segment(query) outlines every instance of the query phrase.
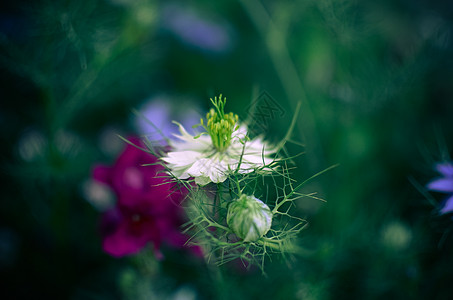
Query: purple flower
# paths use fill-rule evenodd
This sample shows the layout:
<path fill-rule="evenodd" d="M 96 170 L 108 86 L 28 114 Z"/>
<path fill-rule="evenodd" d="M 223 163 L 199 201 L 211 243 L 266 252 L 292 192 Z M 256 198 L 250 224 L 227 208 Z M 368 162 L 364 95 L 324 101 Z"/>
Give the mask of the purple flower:
<path fill-rule="evenodd" d="M 182 42 L 187 45 L 205 52 L 216 53 L 224 53 L 230 51 L 233 45 L 233 40 L 231 32 L 225 22 L 218 17 L 211 21 L 205 18 L 198 12 L 192 8 L 175 4 L 167 4 L 163 10 L 162 27 L 175 35 Z"/>
<path fill-rule="evenodd" d="M 105 212 L 102 217 L 101 224 L 102 244 L 104 251 L 113 256 L 118 257 L 135 254 L 149 243 L 153 244 L 156 257 L 163 258 L 159 248 L 163 242 L 173 246 L 182 247 L 188 239 L 179 231 L 179 227 L 182 223 L 182 210 L 180 204 L 186 194 L 181 191 L 162 174 L 163 166 L 157 163 L 158 159 L 150 154 L 131 145 L 127 145 L 126 149 L 118 158 L 113 166 L 97 165 L 93 171 L 93 178 L 98 181 L 107 185 L 113 190 L 117 197 L 117 203 L 115 207 Z M 143 146 L 138 139 L 130 139 L 135 145 Z"/>
<path fill-rule="evenodd" d="M 428 189 L 435 191 L 449 194 L 448 198 L 444 201 L 440 210 L 442 214 L 453 212 L 453 163 L 444 163 L 442 164 L 437 164 L 436 169 L 442 176 L 432 181 L 427 184 Z"/>

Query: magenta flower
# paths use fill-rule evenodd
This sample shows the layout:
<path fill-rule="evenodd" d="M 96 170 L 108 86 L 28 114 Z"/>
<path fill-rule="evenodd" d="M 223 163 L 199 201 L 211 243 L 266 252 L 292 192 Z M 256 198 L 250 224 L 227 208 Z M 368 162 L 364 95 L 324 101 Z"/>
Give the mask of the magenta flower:
<path fill-rule="evenodd" d="M 119 157 L 113 166 L 96 166 L 93 171 L 93 179 L 108 185 L 113 190 L 117 197 L 117 203 L 115 207 L 105 212 L 102 218 L 101 227 L 101 233 L 103 237 L 103 250 L 112 256 L 119 257 L 136 253 L 148 244 L 152 243 L 156 257 L 161 258 L 160 245 L 164 243 L 181 248 L 188 239 L 179 231 L 179 227 L 182 223 L 182 210 L 179 205 L 184 197 L 185 193 L 178 190 L 174 184 L 164 177 L 162 171 L 164 167 L 158 164 L 156 157 L 131 145 L 127 145 L 126 149 Z M 144 146 L 136 139 L 131 139 L 133 143 L 139 146 Z"/>
<path fill-rule="evenodd" d="M 436 170 L 443 176 L 432 181 L 427 184 L 428 189 L 435 191 L 450 194 L 447 198 L 443 203 L 440 212 L 443 214 L 453 212 L 453 163 L 445 163 L 441 164 L 436 164 Z"/>

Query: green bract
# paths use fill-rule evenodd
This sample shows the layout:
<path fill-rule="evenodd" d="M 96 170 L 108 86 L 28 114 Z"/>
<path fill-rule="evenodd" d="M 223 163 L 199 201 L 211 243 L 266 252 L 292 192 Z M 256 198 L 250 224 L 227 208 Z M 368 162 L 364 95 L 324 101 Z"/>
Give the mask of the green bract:
<path fill-rule="evenodd" d="M 266 234 L 270 229 L 272 221 L 272 213 L 268 206 L 260 200 L 253 196 L 241 195 L 240 198 L 231 203 L 229 206 L 227 214 L 227 223 L 230 228 L 235 234 L 246 242 L 254 242 Z"/>

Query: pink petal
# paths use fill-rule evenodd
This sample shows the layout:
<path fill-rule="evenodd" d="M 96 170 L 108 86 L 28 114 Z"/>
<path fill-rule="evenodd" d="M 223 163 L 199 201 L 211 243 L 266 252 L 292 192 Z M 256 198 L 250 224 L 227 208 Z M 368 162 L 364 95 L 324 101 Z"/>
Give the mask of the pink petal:
<path fill-rule="evenodd" d="M 160 240 L 159 230 L 154 221 L 149 219 L 135 220 L 133 215 L 123 213 L 117 224 L 111 224 L 113 228 L 110 228 L 110 233 L 104 236 L 103 243 L 103 247 L 104 251 L 113 256 L 118 257 L 134 254 L 140 251 L 148 242 L 152 241 L 158 244 Z"/>
<path fill-rule="evenodd" d="M 122 222 L 114 233 L 104 238 L 102 245 L 105 252 L 115 257 L 120 257 L 137 253 L 146 245 L 147 239 L 141 236 L 134 236 L 129 233 L 128 227 L 126 222 Z"/>
<path fill-rule="evenodd" d="M 107 166 L 101 165 L 97 165 L 93 168 L 92 172 L 92 176 L 95 180 L 105 184 L 110 185 L 112 184 L 112 168 Z"/>

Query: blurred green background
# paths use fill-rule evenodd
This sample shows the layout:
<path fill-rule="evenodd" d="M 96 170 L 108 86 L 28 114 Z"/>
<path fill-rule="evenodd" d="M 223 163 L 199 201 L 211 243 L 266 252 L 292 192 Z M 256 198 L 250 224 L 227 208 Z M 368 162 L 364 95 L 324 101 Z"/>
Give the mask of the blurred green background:
<path fill-rule="evenodd" d="M 435 162 L 448 160 L 453 148 L 453 3 L 448 1 L 367 1 L 333 0 L 275 1 L 243 0 L 233 1 L 69 0 L 65 1 L 15 1 L 0 4 L 0 123 L 1 139 L 0 266 L 2 299 L 38 298 L 79 299 L 383 299 L 451 299 L 453 274 L 453 228 L 450 216 L 439 216 L 435 209 L 443 195 L 428 195 L 422 186 L 437 174 L 432 170 Z M 307 252 L 286 262 L 275 257 L 266 267 L 268 276 L 264 278 L 258 270 L 245 271 L 232 267 L 223 267 L 218 274 L 200 261 L 183 258 L 168 248 L 165 261 L 155 262 L 145 253 L 132 258 L 115 259 L 102 252 L 98 226 L 100 212 L 88 201 L 84 187 L 96 162 L 112 164 L 123 144 L 115 135 L 138 134 L 132 110 L 157 99 L 165 101 L 181 116 L 189 106 L 202 114 L 209 108 L 209 98 L 221 93 L 228 98 L 227 109 L 246 117 L 248 107 L 264 90 L 283 112 L 268 119 L 267 138 L 273 142 L 285 134 L 297 103 L 301 101 L 301 111 L 293 139 L 304 143 L 305 147 L 289 146 L 290 153 L 307 152 L 296 160 L 295 179 L 302 180 L 336 163 L 340 166 L 317 178 L 303 189 L 307 192 L 316 192 L 328 202 L 301 200 L 297 207 L 299 215 L 307 218 L 311 224 L 299 237 Z"/>

